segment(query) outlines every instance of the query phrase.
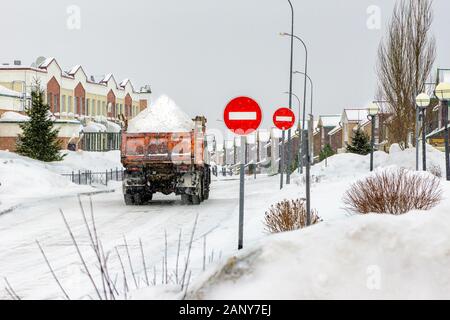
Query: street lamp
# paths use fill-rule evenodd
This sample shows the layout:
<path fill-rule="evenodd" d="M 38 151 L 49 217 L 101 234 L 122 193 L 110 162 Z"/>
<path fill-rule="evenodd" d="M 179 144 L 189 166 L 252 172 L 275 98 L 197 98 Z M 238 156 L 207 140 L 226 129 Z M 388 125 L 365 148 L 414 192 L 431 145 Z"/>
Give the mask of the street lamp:
<path fill-rule="evenodd" d="M 306 45 L 304 41 L 299 37 L 293 34 L 292 30 L 291 34 L 283 33 L 279 34 L 282 36 L 288 36 L 296 38 L 303 46 L 305 50 L 305 55 L 304 88 L 303 92 L 304 94 L 303 105 L 302 126 L 298 126 L 302 128 L 302 141 L 304 145 L 306 162 L 306 178 L 305 176 L 306 184 L 306 198 L 307 220 L 307 226 L 311 225 L 311 217 L 310 213 L 311 211 L 310 204 L 311 206 L 310 195 L 310 161 L 309 144 L 309 140 L 308 142 L 309 136 L 308 131 L 305 131 L 306 113 L 306 92 L 308 68 L 308 50 Z M 303 159 L 301 157 L 301 163 L 299 164 L 302 168 Z M 306 137 L 303 139 L 303 135 Z"/>
<path fill-rule="evenodd" d="M 416 105 L 419 110 L 421 114 L 422 128 L 422 151 L 423 171 L 427 171 L 426 160 L 426 140 L 425 119 L 425 112 L 426 108 L 430 105 L 431 99 L 429 95 L 425 93 L 420 93 L 416 98 Z"/>
<path fill-rule="evenodd" d="M 313 121 L 313 101 L 314 87 L 313 82 L 310 76 L 306 75 L 307 78 L 309 80 L 311 88 L 310 103 L 310 113 L 311 121 Z M 313 162 L 314 155 L 313 154 L 313 141 L 311 141 L 310 146 L 311 144 L 310 152 L 311 158 L 311 162 Z M 305 75 L 305 73 L 303 72 L 298 71 L 294 71 L 294 75 L 295 74 Z M 310 132 L 311 139 L 313 139 L 313 134 L 314 133 Z M 299 158 L 301 158 L 301 152 L 299 148 Z M 300 169 L 300 165 L 299 167 L 299 171 L 301 174 Z M 299 113 L 300 115 L 300 111 L 299 109 Z M 299 164 L 301 163 L 299 160 Z"/>
<path fill-rule="evenodd" d="M 290 67 L 289 90 L 289 109 L 292 109 L 292 102 L 293 80 L 293 74 L 292 76 L 293 68 L 293 56 L 294 54 L 293 49 L 294 35 L 293 37 L 294 31 L 294 8 L 292 4 L 291 0 L 288 0 L 289 5 L 291 10 L 291 25 L 290 48 Z M 287 154 L 288 158 L 288 167 L 286 175 L 286 184 L 290 184 L 290 176 L 291 172 L 290 168 L 291 162 L 291 129 L 289 129 L 288 132 L 288 150 Z M 283 142 L 284 140 L 284 129 L 283 131 L 282 136 Z"/>
<path fill-rule="evenodd" d="M 303 71 L 304 77 L 303 99 L 304 105 L 303 103 L 302 125 L 300 125 L 300 116 L 299 119 L 299 123 L 298 127 L 302 129 L 302 133 L 300 137 L 302 144 L 305 139 L 304 140 L 303 133 L 305 132 L 306 112 L 306 92 L 308 69 L 308 49 L 305 42 L 299 37 L 293 34 L 292 30 L 291 34 L 283 32 L 284 33 L 280 33 L 280 36 L 287 36 L 296 38 L 302 45 L 305 51 L 305 56 L 304 73 Z M 303 157 L 300 157 L 300 162 L 299 164 L 300 168 L 300 172 L 303 173 Z M 300 148 L 300 153 L 302 150 L 302 148 Z M 305 156 L 309 157 L 309 154 Z M 301 112 L 298 113 L 301 114 Z"/>
<path fill-rule="evenodd" d="M 444 112 L 443 116 L 444 118 L 445 132 L 445 149 L 446 169 L 446 177 L 447 181 L 450 181 L 450 164 L 449 143 L 448 120 L 448 102 L 450 99 L 450 83 L 441 83 L 435 88 L 435 93 L 436 97 L 440 100 Z"/>
<path fill-rule="evenodd" d="M 371 122 L 371 145 L 370 166 L 370 171 L 372 172 L 374 168 L 374 158 L 375 138 L 375 126 L 376 116 L 378 115 L 379 111 L 379 107 L 376 103 L 371 103 L 368 108 L 368 118 Z"/>

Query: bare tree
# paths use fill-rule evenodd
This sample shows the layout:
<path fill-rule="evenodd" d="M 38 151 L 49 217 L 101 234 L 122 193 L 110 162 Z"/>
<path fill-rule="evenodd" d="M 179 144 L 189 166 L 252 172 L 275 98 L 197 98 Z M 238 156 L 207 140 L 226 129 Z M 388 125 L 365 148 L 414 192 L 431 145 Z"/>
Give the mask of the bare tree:
<path fill-rule="evenodd" d="M 396 4 L 392 18 L 390 22 L 388 34 L 379 47 L 377 72 L 379 81 L 379 98 L 388 102 L 386 111 L 392 115 L 387 124 L 389 133 L 389 143 L 399 143 L 402 148 L 408 148 L 408 135 L 415 130 L 415 98 L 417 94 L 423 91 L 435 60 L 436 52 L 435 38 L 430 34 L 433 19 L 432 0 L 402 0 Z"/>

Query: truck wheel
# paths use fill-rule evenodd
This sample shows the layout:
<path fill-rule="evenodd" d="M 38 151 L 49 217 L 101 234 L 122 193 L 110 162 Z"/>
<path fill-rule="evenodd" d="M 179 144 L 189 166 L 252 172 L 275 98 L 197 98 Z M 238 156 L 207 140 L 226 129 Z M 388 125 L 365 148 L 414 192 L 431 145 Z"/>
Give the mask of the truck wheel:
<path fill-rule="evenodd" d="M 209 198 L 209 191 L 210 193 L 209 188 L 206 188 L 204 191 L 204 200 L 208 200 Z"/>
<path fill-rule="evenodd" d="M 144 203 L 142 195 L 139 193 L 135 193 L 133 197 L 134 201 L 135 204 L 138 205 L 142 205 Z"/>
<path fill-rule="evenodd" d="M 192 204 L 195 205 L 199 205 L 201 202 L 200 196 L 198 195 L 194 195 L 190 197 L 192 197 Z"/>
<path fill-rule="evenodd" d="M 191 203 L 191 199 L 190 195 L 186 194 L 182 194 L 181 196 L 181 200 L 183 205 L 187 205 Z"/>
<path fill-rule="evenodd" d="M 125 204 L 128 206 L 134 205 L 134 200 L 133 195 L 127 194 L 125 194 L 124 197 Z"/>
<path fill-rule="evenodd" d="M 147 202 L 148 202 L 152 201 L 153 195 L 153 193 L 148 193 L 147 195 L 146 193 L 145 200 Z"/>

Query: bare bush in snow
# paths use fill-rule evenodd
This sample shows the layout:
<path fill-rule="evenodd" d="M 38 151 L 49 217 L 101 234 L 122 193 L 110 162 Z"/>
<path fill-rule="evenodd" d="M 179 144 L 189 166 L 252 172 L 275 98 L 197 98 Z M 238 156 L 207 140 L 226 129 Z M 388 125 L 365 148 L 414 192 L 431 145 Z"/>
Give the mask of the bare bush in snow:
<path fill-rule="evenodd" d="M 378 172 L 368 177 L 353 184 L 345 194 L 343 199 L 347 209 L 353 212 L 363 214 L 373 213 L 398 215 L 406 213 L 412 210 L 428 210 L 437 205 L 442 199 L 442 192 L 439 179 L 430 175 L 401 168 L 399 169 L 387 170 Z"/>
<path fill-rule="evenodd" d="M 266 229 L 269 233 L 277 233 L 297 230 L 306 227 L 307 223 L 307 214 L 305 201 L 299 199 L 295 200 L 284 200 L 272 206 L 265 214 L 265 221 L 264 221 Z M 311 224 L 315 224 L 321 221 L 320 217 L 317 214 L 317 210 L 311 210 Z"/>
<path fill-rule="evenodd" d="M 439 165 L 433 164 L 431 164 L 428 169 L 428 173 L 429 171 L 430 173 L 438 178 L 442 178 L 442 171 Z"/>

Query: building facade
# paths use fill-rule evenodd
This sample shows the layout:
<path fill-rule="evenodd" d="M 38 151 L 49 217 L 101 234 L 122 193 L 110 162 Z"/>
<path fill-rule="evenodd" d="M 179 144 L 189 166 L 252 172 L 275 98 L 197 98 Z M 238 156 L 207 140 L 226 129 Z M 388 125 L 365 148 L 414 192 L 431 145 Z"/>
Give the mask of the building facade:
<path fill-rule="evenodd" d="M 81 126 L 89 127 L 90 122 L 97 122 L 105 125 L 111 122 L 119 123 L 122 116 L 128 119 L 132 118 L 148 106 L 151 92 L 148 85 L 137 91 L 129 79 L 117 82 L 113 74 L 108 74 L 97 80 L 92 76 L 88 76 L 83 67 L 78 65 L 65 72 L 55 58 L 47 58 L 31 66 L 24 66 L 18 61 L 11 65 L 0 64 L 0 149 L 14 150 L 17 137 L 20 132 L 19 128 L 20 120 L 10 118 L 12 113 L 24 114 L 26 107 L 30 106 L 31 91 L 39 84 L 40 88 L 44 93 L 44 102 L 49 105 L 52 116 L 56 119 L 55 125 L 60 131 L 60 138 L 63 143 L 80 138 Z M 8 112 L 8 117 L 1 116 Z"/>
<path fill-rule="evenodd" d="M 134 117 L 148 105 L 150 91 L 146 89 L 136 91 L 129 78 L 118 83 L 112 74 L 108 74 L 97 82 L 93 76 L 89 77 L 82 66 L 78 65 L 67 71 L 63 71 L 55 58 L 48 58 L 39 65 L 34 67 L 18 65 L 0 65 L 0 86 L 23 95 L 25 101 L 25 95 L 30 93 L 37 80 L 45 94 L 45 102 L 49 104 L 52 113 L 59 119 L 75 119 L 92 118 L 96 116 L 102 116 L 111 121 L 116 121 L 121 113 L 128 118 Z M 0 104 L 0 112 L 13 111 L 23 112 L 25 103 L 11 111 Z"/>

